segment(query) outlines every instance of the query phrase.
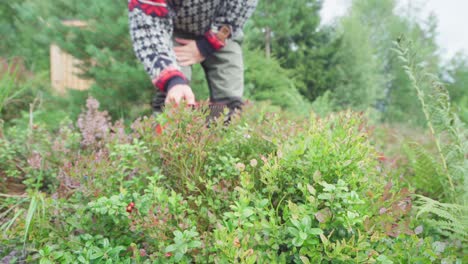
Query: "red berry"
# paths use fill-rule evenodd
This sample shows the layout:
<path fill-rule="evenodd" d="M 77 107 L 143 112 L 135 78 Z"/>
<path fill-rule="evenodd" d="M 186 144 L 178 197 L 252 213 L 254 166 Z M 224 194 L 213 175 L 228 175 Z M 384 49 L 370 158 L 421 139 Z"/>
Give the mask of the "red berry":
<path fill-rule="evenodd" d="M 171 257 L 172 255 L 172 253 L 170 252 L 168 252 L 164 255 L 167 257 Z"/>
<path fill-rule="evenodd" d="M 133 209 L 131 206 L 127 206 L 126 211 L 129 213 L 131 213 Z"/>
<path fill-rule="evenodd" d="M 161 135 L 163 132 L 163 127 L 159 124 L 157 125 L 155 130 L 157 135 Z"/>
<path fill-rule="evenodd" d="M 135 208 L 135 203 L 134 202 L 130 202 L 129 205 L 130 206 L 133 208 L 134 206 Z"/>
<path fill-rule="evenodd" d="M 378 160 L 382 162 L 386 162 L 387 161 L 387 157 L 383 154 L 382 154 L 378 156 Z"/>

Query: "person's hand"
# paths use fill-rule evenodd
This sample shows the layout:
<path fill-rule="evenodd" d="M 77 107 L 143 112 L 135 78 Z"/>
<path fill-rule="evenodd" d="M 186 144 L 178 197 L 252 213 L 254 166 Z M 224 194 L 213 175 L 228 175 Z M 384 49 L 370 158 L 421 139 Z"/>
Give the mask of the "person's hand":
<path fill-rule="evenodd" d="M 175 52 L 178 63 L 182 66 L 190 66 L 201 62 L 205 59 L 199 50 L 195 40 L 190 40 L 178 38 L 175 38 L 176 42 L 177 42 L 183 46 L 174 47 L 174 52 Z"/>
<path fill-rule="evenodd" d="M 188 106 L 189 105 L 195 105 L 195 97 L 190 86 L 186 85 L 176 85 L 170 89 L 166 97 L 166 99 L 165 103 L 168 104 L 172 104 L 170 103 L 177 105 L 183 100 L 185 100 Z"/>

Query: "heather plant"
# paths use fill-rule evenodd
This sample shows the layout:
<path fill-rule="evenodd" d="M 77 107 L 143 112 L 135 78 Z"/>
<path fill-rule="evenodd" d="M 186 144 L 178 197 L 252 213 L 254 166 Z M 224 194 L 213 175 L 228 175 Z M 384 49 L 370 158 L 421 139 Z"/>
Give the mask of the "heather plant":
<path fill-rule="evenodd" d="M 99 102 L 95 99 L 89 98 L 86 103 L 87 110 L 85 114 L 80 115 L 78 120 L 77 125 L 81 132 L 82 136 L 82 145 L 85 146 L 96 145 L 100 140 L 104 139 L 108 136 L 110 128 L 110 118 L 106 112 L 99 112 Z"/>

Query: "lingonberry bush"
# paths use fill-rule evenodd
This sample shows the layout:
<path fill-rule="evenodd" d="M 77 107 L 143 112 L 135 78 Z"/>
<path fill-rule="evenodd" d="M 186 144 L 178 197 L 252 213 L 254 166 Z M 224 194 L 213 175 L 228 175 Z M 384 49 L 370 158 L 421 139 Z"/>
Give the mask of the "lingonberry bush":
<path fill-rule="evenodd" d="M 415 216 L 412 192 L 375 149 L 370 139 L 371 132 L 362 115 L 346 111 L 323 119 L 312 115 L 308 119 L 294 121 L 285 113 L 271 114 L 266 105 L 248 106 L 241 118 L 235 116 L 227 126 L 222 118 L 210 121 L 208 106 L 171 108 L 161 115 L 142 118 L 127 126 L 121 121 L 113 123 L 105 112 L 100 111 L 97 100 L 89 99 L 85 110 L 76 125 L 65 120 L 60 131 L 50 132 L 42 130 L 40 124 L 22 132 L 14 128 L 5 129 L 0 140 L 0 173 L 5 180 L 3 193 L 12 189 L 7 185 L 16 180 L 25 183 L 23 192 L 2 194 L 0 210 L 1 239 L 0 258 L 3 262 L 78 263 L 400 263 L 462 263 L 462 243 L 430 232 L 431 227 Z"/>

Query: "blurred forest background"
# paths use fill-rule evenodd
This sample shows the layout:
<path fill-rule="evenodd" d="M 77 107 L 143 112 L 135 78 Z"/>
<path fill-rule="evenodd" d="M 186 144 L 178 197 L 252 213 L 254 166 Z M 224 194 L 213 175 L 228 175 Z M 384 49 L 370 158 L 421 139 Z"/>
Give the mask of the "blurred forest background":
<path fill-rule="evenodd" d="M 272 104 L 300 114 L 307 114 L 311 109 L 320 114 L 349 108 L 368 112 L 375 121 L 387 123 L 404 123 L 414 126 L 425 125 L 424 118 L 414 90 L 393 49 L 395 41 L 402 36 L 410 39 L 417 54 L 417 61 L 443 80 L 449 90 L 453 105 L 463 120 L 468 121 L 468 90 L 465 83 L 468 78 L 468 60 L 466 55 L 458 54 L 449 60 L 442 60 L 436 40 L 437 32 L 437 18 L 432 15 L 424 19 L 417 16 L 418 6 L 412 5 L 413 10 L 398 10 L 396 0 L 355 0 L 347 13 L 332 24 L 322 25 L 320 14 L 322 0 L 296 0 L 285 5 L 283 0 L 260 1 L 257 11 L 245 29 L 246 39 L 244 47 L 246 63 L 246 97 L 254 101 L 269 100 Z M 46 0 L 42 1 L 27 0 L 19 2 L 1 2 L 0 7 L 0 56 L 3 61 L 3 70 L 15 70 L 22 83 L 15 90 L 17 95 L 6 102 L 2 112 L 3 119 L 7 121 L 28 115 L 28 106 L 35 100 L 39 103 L 35 110 L 41 112 L 36 116 L 52 128 L 65 116 L 75 120 L 89 94 L 98 99 L 104 109 L 108 109 L 114 118 L 132 119 L 150 111 L 149 104 L 154 90 L 149 79 L 134 55 L 128 31 L 127 4 L 124 0 L 116 2 L 109 0 L 98 1 Z M 78 91 L 70 90 L 67 96 L 55 96 L 50 87 L 50 60 L 49 47 L 54 42 L 64 50 L 84 61 L 85 77 L 95 81 L 90 91 Z M 193 84 L 198 99 L 206 100 L 208 92 L 202 71 L 196 66 Z M 79 20 L 88 22 L 87 28 L 66 27 L 62 22 L 68 20 Z M 24 114 L 17 109 L 25 109 Z"/>

